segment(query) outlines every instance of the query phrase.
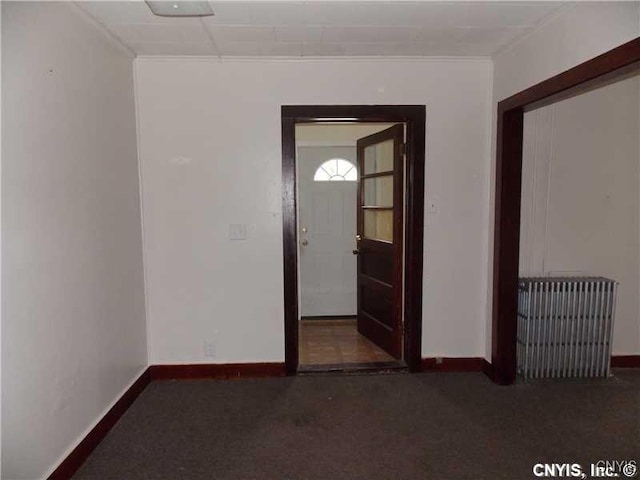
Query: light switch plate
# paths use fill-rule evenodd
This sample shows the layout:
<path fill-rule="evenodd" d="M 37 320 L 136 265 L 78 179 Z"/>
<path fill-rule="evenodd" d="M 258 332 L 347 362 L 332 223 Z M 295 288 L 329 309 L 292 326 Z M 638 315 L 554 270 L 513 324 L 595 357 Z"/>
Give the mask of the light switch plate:
<path fill-rule="evenodd" d="M 246 224 L 230 224 L 229 227 L 229 239 L 234 240 L 245 240 L 247 236 Z"/>

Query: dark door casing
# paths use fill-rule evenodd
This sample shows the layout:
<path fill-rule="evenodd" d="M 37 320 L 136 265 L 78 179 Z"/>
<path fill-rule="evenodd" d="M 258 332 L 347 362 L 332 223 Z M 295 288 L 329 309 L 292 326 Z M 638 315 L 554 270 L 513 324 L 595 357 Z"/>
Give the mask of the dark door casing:
<path fill-rule="evenodd" d="M 288 374 L 296 374 L 298 366 L 298 326 L 299 322 L 298 305 L 297 260 L 296 163 L 295 127 L 297 123 L 354 122 L 405 123 L 406 140 L 405 163 L 406 174 L 403 248 L 405 265 L 401 300 L 403 304 L 403 341 L 404 361 L 412 372 L 421 371 L 422 309 L 424 213 L 425 140 L 426 107 L 422 105 L 296 105 L 281 107 L 282 147 L 283 266 L 284 292 L 285 365 Z"/>

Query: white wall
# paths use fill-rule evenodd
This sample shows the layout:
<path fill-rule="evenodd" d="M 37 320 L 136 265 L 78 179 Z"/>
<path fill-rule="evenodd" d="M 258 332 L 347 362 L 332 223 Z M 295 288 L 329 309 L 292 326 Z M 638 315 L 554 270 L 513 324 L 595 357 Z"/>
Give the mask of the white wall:
<path fill-rule="evenodd" d="M 523 188 L 521 230 L 520 274 L 524 276 L 542 276 L 563 274 L 607 276 L 619 282 L 613 349 L 614 354 L 635 354 L 640 344 L 640 327 L 638 307 L 639 243 L 638 233 L 640 209 L 638 184 L 640 160 L 639 142 L 640 126 L 638 106 L 640 99 L 640 81 L 637 76 L 525 114 L 523 161 Z"/>
<path fill-rule="evenodd" d="M 488 60 L 384 60 L 340 59 L 283 61 L 137 58 L 136 62 L 143 193 L 150 363 L 284 361 L 282 246 L 280 105 L 303 104 L 425 104 L 427 109 L 426 194 L 439 197 L 439 213 L 426 218 L 423 347 L 423 356 L 482 356 L 485 346 L 487 205 L 491 64 Z M 248 240 L 231 242 L 228 238 L 229 224 L 247 224 Z M 216 358 L 204 357 L 204 340 L 215 341 Z"/>
<path fill-rule="evenodd" d="M 491 333 L 491 316 L 493 248 L 493 211 L 494 199 L 496 119 L 497 102 L 509 96 L 631 40 L 640 35 L 640 2 L 578 2 L 561 11 L 558 15 L 526 37 L 494 57 L 492 117 L 490 185 L 488 202 L 491 207 L 486 221 L 490 224 L 488 248 L 488 262 L 485 269 L 490 286 L 486 303 L 488 310 L 485 316 L 487 320 L 486 330 Z M 486 335 L 486 359 L 491 357 L 491 334 Z M 640 344 L 635 350 L 640 352 Z"/>
<path fill-rule="evenodd" d="M 2 2 L 2 88 L 3 92 L 2 157 L 2 269 L 2 394 L 3 479 L 34 479 L 46 476 L 147 365 L 133 73 L 132 58 L 117 47 L 72 5 L 59 3 Z"/>

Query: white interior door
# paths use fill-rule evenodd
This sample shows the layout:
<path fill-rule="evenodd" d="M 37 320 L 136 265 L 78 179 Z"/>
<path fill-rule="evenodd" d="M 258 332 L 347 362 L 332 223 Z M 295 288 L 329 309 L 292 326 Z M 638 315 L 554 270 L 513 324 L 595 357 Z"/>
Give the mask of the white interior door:
<path fill-rule="evenodd" d="M 322 316 L 357 315 L 357 262 L 354 254 L 357 217 L 357 156 L 355 147 L 298 147 L 298 224 L 300 283 L 300 313 L 301 317 Z"/>

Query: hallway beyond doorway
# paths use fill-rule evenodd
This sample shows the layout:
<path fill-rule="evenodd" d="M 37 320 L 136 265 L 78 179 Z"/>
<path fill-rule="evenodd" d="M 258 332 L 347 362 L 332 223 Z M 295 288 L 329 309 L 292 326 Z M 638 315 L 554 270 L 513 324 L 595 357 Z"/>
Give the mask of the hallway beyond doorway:
<path fill-rule="evenodd" d="M 320 320 L 301 320 L 300 325 L 300 342 L 299 349 L 301 366 L 318 365 L 353 364 L 391 362 L 397 362 L 394 358 L 362 335 L 358 333 L 355 319 L 346 318 L 344 319 Z"/>

